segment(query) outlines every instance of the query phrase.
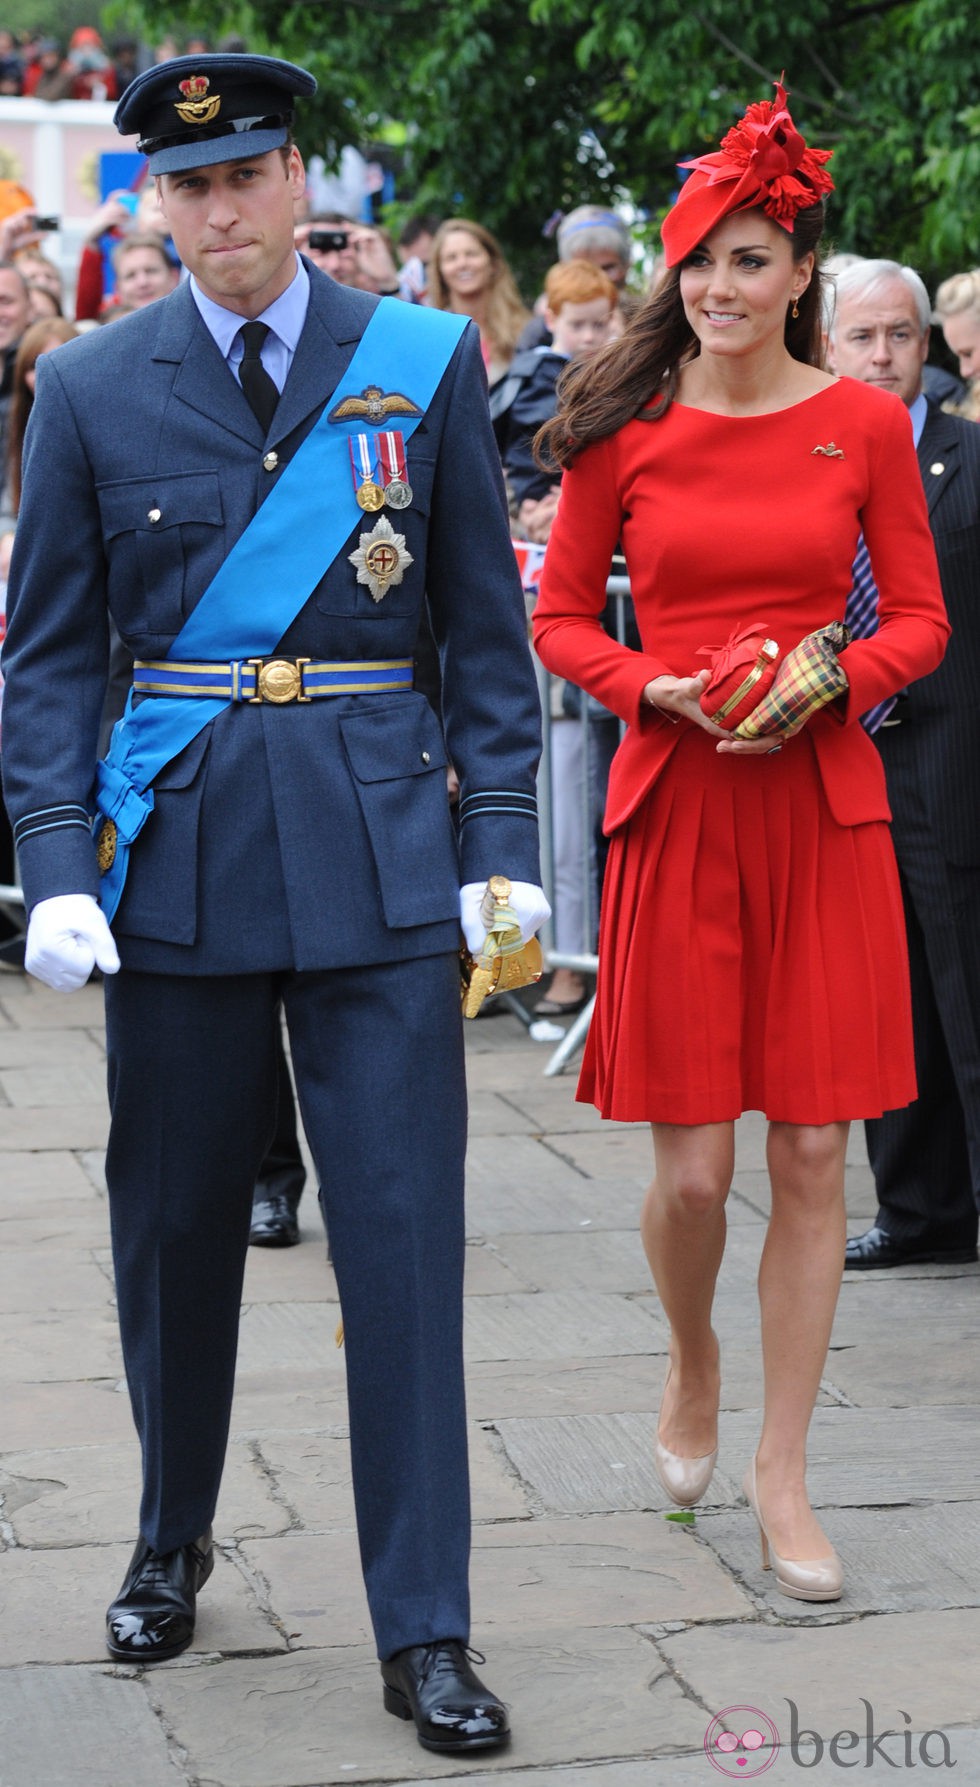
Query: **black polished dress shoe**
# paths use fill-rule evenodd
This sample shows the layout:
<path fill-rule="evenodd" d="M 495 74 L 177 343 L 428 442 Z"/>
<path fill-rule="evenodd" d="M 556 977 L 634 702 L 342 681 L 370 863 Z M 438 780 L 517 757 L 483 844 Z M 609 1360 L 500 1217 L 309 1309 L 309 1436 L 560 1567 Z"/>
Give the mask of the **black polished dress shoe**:
<path fill-rule="evenodd" d="M 481 1663 L 485 1660 L 456 1640 L 447 1640 L 403 1649 L 381 1665 L 385 1709 L 406 1721 L 415 1720 L 419 1744 L 431 1751 L 459 1752 L 501 1745 L 509 1739 L 510 1729 L 505 1705 L 480 1682 L 470 1666 L 470 1654 Z"/>
<path fill-rule="evenodd" d="M 845 1269 L 868 1270 L 922 1263 L 958 1264 L 977 1261 L 977 1244 L 954 1247 L 934 1245 L 921 1241 L 904 1245 L 898 1242 L 885 1230 L 873 1225 L 868 1231 L 847 1241 L 845 1252 Z"/>
<path fill-rule="evenodd" d="M 197 1594 L 214 1569 L 211 1528 L 200 1538 L 165 1554 L 156 1553 L 141 1535 L 120 1592 L 107 1611 L 107 1644 L 111 1656 L 123 1661 L 139 1663 L 161 1661 L 179 1654 L 190 1643 L 194 1632 Z"/>
<path fill-rule="evenodd" d="M 285 1194 L 275 1192 L 265 1196 L 257 1197 L 253 1200 L 249 1241 L 250 1245 L 270 1247 L 286 1247 L 298 1244 L 300 1237 L 296 1213 Z"/>

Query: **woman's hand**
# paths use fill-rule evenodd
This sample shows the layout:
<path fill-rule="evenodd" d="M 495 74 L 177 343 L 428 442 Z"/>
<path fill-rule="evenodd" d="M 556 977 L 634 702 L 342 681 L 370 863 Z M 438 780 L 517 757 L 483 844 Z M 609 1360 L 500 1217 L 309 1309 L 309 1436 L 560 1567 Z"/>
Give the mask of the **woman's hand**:
<path fill-rule="evenodd" d="M 686 718 L 706 731 L 717 740 L 717 750 L 721 753 L 744 755 L 770 754 L 778 750 L 786 739 L 796 733 L 785 733 L 756 740 L 736 739 L 712 722 L 703 712 L 700 705 L 700 697 L 711 677 L 707 668 L 692 677 L 682 678 L 659 676 L 644 686 L 643 701 L 675 723 L 682 718 Z"/>

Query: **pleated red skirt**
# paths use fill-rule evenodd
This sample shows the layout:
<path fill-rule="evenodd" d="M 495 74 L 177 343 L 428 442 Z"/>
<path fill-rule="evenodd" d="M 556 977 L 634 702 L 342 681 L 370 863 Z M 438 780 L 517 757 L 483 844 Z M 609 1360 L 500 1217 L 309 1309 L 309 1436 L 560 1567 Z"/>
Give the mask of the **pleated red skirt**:
<path fill-rule="evenodd" d="M 679 742 L 664 772 L 632 819 L 612 836 L 602 895 L 597 999 L 576 1096 L 615 1120 L 695 1124 L 733 1119 L 746 1110 L 761 1110 L 772 1120 L 811 1125 L 867 1117 L 907 1104 L 916 1096 L 904 917 L 894 854 L 886 823 L 839 826 L 829 811 L 811 743 L 802 735 L 774 756 L 719 756 L 709 735 L 691 728 Z"/>

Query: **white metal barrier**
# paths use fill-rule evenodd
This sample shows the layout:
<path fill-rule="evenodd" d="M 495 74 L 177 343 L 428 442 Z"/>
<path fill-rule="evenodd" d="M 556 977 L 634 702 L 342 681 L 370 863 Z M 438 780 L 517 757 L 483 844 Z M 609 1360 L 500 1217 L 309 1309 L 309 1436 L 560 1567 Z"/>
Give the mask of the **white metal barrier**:
<path fill-rule="evenodd" d="M 598 815 L 595 802 L 596 742 L 588 702 L 583 694 L 579 722 L 579 820 L 581 845 L 578 869 L 581 892 L 582 924 L 578 950 L 556 947 L 554 916 L 543 929 L 542 939 L 550 968 L 562 967 L 581 974 L 593 975 L 597 972 L 596 935 L 598 921 L 595 840 Z M 554 726 L 552 696 L 556 681 L 536 659 L 542 714 L 543 746 L 538 785 L 543 886 L 555 913 L 560 895 L 556 886 L 556 819 L 557 799 Z M 593 996 L 574 1019 L 543 1070 L 546 1078 L 557 1075 L 584 1044 L 595 1001 Z M 615 636 L 625 644 L 629 582 L 625 576 L 611 576 L 607 584 L 607 594 L 615 600 Z M 621 737 L 625 727 L 618 721 L 616 734 Z"/>

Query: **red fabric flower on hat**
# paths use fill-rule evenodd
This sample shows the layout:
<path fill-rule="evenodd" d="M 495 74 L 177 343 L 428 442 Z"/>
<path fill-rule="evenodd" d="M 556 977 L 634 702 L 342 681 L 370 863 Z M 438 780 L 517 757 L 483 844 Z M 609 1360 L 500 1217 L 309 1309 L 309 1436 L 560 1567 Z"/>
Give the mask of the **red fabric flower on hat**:
<path fill-rule="evenodd" d="M 727 132 L 716 152 L 679 164 L 691 172 L 674 208 L 665 220 L 662 232 L 670 266 L 675 264 L 729 212 L 758 205 L 780 226 L 791 232 L 797 213 L 833 189 L 833 181 L 825 167 L 833 152 L 808 147 L 789 113 L 783 80 L 775 82 L 776 99 L 750 104 L 741 120 Z"/>

